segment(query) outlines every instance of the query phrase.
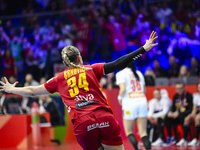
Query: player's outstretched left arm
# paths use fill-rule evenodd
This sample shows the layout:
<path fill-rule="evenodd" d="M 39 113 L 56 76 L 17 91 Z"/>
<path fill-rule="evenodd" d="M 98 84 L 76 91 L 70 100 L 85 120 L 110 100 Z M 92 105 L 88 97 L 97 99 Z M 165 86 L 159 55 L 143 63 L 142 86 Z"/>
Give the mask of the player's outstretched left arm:
<path fill-rule="evenodd" d="M 104 66 L 104 74 L 106 74 L 117 71 L 121 70 L 127 67 L 128 64 L 139 57 L 146 52 L 150 50 L 155 46 L 159 44 L 158 43 L 154 43 L 155 41 L 158 37 L 157 35 L 156 37 L 156 32 L 152 31 L 152 32 L 149 39 L 147 40 L 146 41 L 145 45 L 142 47 L 141 47 L 137 50 L 124 56 L 123 56 L 116 60 L 112 62 L 106 63 Z"/>
<path fill-rule="evenodd" d="M 4 82 L 2 81 L 0 81 L 0 84 L 3 86 L 0 86 L 0 91 L 5 91 L 3 92 L 11 93 L 24 96 L 31 97 L 37 96 L 40 95 L 46 95 L 50 94 L 46 89 L 44 86 L 44 85 L 35 86 L 19 87 L 15 87 L 18 82 L 13 83 L 15 84 L 10 84 L 7 79 L 8 78 L 4 77 Z"/>

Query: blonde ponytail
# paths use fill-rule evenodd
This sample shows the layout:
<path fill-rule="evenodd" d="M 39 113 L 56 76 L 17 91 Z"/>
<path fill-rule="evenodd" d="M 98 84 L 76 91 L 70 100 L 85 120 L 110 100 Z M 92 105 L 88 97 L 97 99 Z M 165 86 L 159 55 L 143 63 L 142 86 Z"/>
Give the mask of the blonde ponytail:
<path fill-rule="evenodd" d="M 82 67 L 80 66 L 75 64 L 77 60 L 77 58 L 80 54 L 79 50 L 75 47 L 70 45 L 71 46 L 67 46 L 63 48 L 61 53 L 63 61 L 65 62 L 66 66 L 74 68 L 79 68 L 87 70 L 89 70 L 92 68 L 88 68 Z M 71 58 L 71 62 L 70 60 Z"/>

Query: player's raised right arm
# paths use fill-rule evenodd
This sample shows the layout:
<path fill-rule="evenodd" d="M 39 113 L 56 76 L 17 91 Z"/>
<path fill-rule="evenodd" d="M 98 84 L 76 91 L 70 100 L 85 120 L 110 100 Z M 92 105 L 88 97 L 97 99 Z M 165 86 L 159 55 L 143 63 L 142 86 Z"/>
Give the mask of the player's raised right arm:
<path fill-rule="evenodd" d="M 128 64 L 139 57 L 146 52 L 150 50 L 159 43 L 154 43 L 155 41 L 158 37 L 157 35 L 156 37 L 156 32 L 152 31 L 151 35 L 150 36 L 149 40 L 147 40 L 144 46 L 139 48 L 139 49 L 133 52 L 121 57 L 118 59 L 112 62 L 106 63 L 104 66 L 104 74 L 106 74 L 117 71 L 121 70 L 127 67 Z"/>

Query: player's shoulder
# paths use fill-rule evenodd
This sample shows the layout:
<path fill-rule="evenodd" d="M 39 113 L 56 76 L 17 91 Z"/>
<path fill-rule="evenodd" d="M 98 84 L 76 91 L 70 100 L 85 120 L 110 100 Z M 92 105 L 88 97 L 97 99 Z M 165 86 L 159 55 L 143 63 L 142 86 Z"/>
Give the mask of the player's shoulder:
<path fill-rule="evenodd" d="M 128 68 L 124 68 L 126 69 L 121 70 L 118 72 L 116 73 L 122 75 L 126 75 L 126 73 L 130 72 L 130 69 Z"/>
<path fill-rule="evenodd" d="M 199 97 L 200 95 L 197 91 L 196 93 L 193 93 L 194 98 L 195 97 Z"/>
<path fill-rule="evenodd" d="M 55 76 L 50 79 L 50 80 L 54 80 L 58 81 L 59 80 L 64 79 L 64 71 L 65 73 L 68 69 L 64 70 L 63 72 L 57 73 L 54 75 Z"/>

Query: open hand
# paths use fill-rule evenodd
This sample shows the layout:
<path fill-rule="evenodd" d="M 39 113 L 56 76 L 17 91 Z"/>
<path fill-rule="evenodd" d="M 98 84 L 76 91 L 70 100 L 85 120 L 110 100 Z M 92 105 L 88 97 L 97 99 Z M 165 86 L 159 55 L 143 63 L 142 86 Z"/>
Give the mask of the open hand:
<path fill-rule="evenodd" d="M 154 46 L 158 45 L 158 43 L 154 43 L 155 41 L 158 37 L 157 35 L 156 37 L 156 32 L 154 31 L 152 31 L 150 36 L 149 40 L 146 40 L 146 42 L 144 46 L 142 47 L 147 51 L 151 50 Z"/>
<path fill-rule="evenodd" d="M 4 77 L 4 82 L 2 81 L 0 81 L 0 84 L 3 86 L 0 86 L 0 91 L 5 91 L 3 92 L 11 93 L 11 89 L 15 87 L 18 82 L 13 83 L 15 84 L 10 84 L 7 79 L 8 78 Z"/>

